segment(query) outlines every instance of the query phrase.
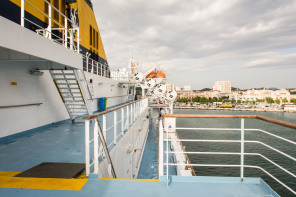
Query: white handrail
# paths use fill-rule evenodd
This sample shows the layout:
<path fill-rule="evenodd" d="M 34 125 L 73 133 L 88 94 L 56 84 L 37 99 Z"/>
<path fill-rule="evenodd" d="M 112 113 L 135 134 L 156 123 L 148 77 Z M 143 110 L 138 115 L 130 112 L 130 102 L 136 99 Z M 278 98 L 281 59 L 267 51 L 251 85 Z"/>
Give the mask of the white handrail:
<path fill-rule="evenodd" d="M 107 118 L 106 114 L 102 114 L 102 122 L 101 124 L 105 138 L 108 132 L 114 132 L 113 140 L 106 146 L 109 148 L 115 145 L 118 141 L 119 137 L 124 135 L 124 131 L 129 129 L 132 125 L 131 123 L 137 119 L 148 107 L 148 98 L 141 100 L 135 102 L 140 106 L 139 111 L 139 115 L 135 117 L 134 113 L 128 113 L 128 112 L 133 104 L 124 105 L 123 107 L 118 107 L 118 109 L 113 109 L 115 110 L 107 113 L 115 112 L 116 114 L 113 114 L 113 119 L 114 117 L 113 123 L 110 127 L 106 128 L 107 122 Z M 98 124 L 95 117 L 95 126 L 93 131 L 94 133 L 94 139 L 89 139 L 90 125 L 89 127 L 90 121 L 85 120 L 85 136 L 86 136 L 85 140 L 86 170 L 86 175 L 95 174 L 102 177 L 107 176 L 108 167 L 104 163 L 104 158 L 105 154 L 101 147 L 100 143 L 96 139 L 97 135 Z M 93 141 L 94 147 L 93 155 L 90 154 L 89 146 Z M 121 130 L 117 135 L 117 130 L 115 126 L 121 122 Z M 91 164 L 90 157 L 94 158 L 93 162 L 94 162 L 95 167 L 93 171 L 91 169 Z M 101 169 L 100 164 L 103 162 L 105 170 Z M 117 113 L 117 112 L 121 112 L 121 116 L 117 116 Z M 110 128 L 114 127 L 114 131 Z M 136 141 L 136 143 L 140 137 L 138 137 Z M 124 112 L 127 112 L 125 117 Z M 98 172 L 100 168 L 101 173 Z M 117 118 L 121 119 L 117 121 Z"/>
<path fill-rule="evenodd" d="M 167 152 L 170 154 L 179 154 L 183 153 L 187 154 L 191 154 L 208 155 L 241 155 L 241 153 L 225 152 L 188 152 L 172 151 Z M 269 159 L 263 155 L 258 153 L 244 153 L 244 155 L 250 155 L 259 156 L 263 158 L 267 161 L 271 163 L 281 169 L 295 178 L 296 178 L 296 175 L 287 170 L 273 161 Z M 165 153 L 167 153 L 166 151 Z"/>
<path fill-rule="evenodd" d="M 244 135 L 245 131 L 257 131 L 262 133 L 267 134 L 276 138 L 282 140 L 291 144 L 296 145 L 296 142 L 268 132 L 261 129 L 244 129 L 244 118 L 241 118 L 241 129 L 233 128 L 173 128 L 176 130 L 184 130 L 182 131 L 191 130 L 202 130 L 225 131 L 229 130 L 234 131 L 240 131 L 241 135 L 241 140 L 216 140 L 194 139 L 169 139 L 168 135 L 168 131 L 166 139 L 163 139 L 161 143 L 166 142 L 167 144 L 171 141 L 178 142 L 199 142 L 222 143 L 241 143 L 241 153 L 231 152 L 199 152 L 193 151 L 189 152 L 183 151 L 168 151 L 168 149 L 162 153 L 166 155 L 167 159 L 166 163 L 160 164 L 160 169 L 166 165 L 167 171 L 166 177 L 168 183 L 168 170 L 169 166 L 186 166 L 189 164 L 183 163 L 168 163 L 168 154 L 191 154 L 214 155 L 240 155 L 241 157 L 240 161 L 241 161 L 240 165 L 231 165 L 225 164 L 227 165 L 217 164 L 190 164 L 190 166 L 196 166 L 219 167 L 240 167 L 241 177 L 243 182 L 244 174 L 244 167 L 252 168 L 256 168 L 261 170 L 267 174 L 290 191 L 294 194 L 296 194 L 296 192 L 265 170 L 261 167 L 257 166 L 244 165 L 244 159 L 245 155 L 252 155 L 259 156 L 277 167 L 293 177 L 296 178 L 296 175 L 291 172 L 275 162 L 263 155 L 259 153 L 245 153 L 244 147 L 246 143 L 255 143 L 260 144 L 272 150 L 277 152 L 286 157 L 296 162 L 296 158 L 260 141 L 253 141 L 244 139 Z M 162 120 L 160 126 L 160 127 L 166 124 L 166 117 L 164 118 L 164 124 Z M 160 154 L 159 158 L 162 158 L 164 155 Z M 168 118 L 177 118 L 175 117 L 167 117 Z M 160 129 L 159 131 L 163 133 Z M 163 127 L 170 126 L 168 125 Z"/>

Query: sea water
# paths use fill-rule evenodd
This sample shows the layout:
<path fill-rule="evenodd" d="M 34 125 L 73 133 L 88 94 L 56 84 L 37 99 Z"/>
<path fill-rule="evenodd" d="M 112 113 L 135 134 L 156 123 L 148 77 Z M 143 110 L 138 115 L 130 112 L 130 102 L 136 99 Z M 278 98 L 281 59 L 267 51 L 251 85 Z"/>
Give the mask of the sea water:
<path fill-rule="evenodd" d="M 293 123 L 296 123 L 296 113 L 278 112 L 258 112 L 236 111 L 212 110 L 176 109 L 175 109 L 173 113 L 178 114 L 235 115 L 258 115 Z M 241 128 L 241 119 L 228 119 L 182 118 L 177 118 L 177 127 L 204 128 Z M 178 134 L 181 139 L 196 139 L 219 140 L 240 140 L 241 136 L 240 131 L 234 131 L 228 130 L 224 131 L 192 130 L 177 130 Z M 296 190 L 296 179 L 263 158 L 259 156 L 250 156 L 245 155 L 245 165 L 260 166 L 294 190 Z M 261 154 L 293 173 L 296 174 L 296 162 L 260 144 L 245 143 L 245 153 L 257 153 Z M 187 152 L 231 152 L 240 153 L 241 150 L 240 143 L 223 143 L 201 142 L 182 142 Z M 296 158 L 296 145 L 294 145 L 266 134 L 256 131 L 245 131 L 245 140 L 249 140 L 260 141 L 289 155 Z M 266 131 L 296 142 L 296 130 L 260 120 L 254 119 L 244 119 L 245 128 L 261 129 Z M 194 164 L 217 164 L 240 165 L 240 155 L 200 155 L 188 154 L 190 161 Z M 221 176 L 240 177 L 240 168 L 220 167 L 194 167 L 197 176 Z M 259 169 L 245 168 L 245 177 L 260 177 L 266 182 L 281 196 L 295 196 L 268 175 Z"/>

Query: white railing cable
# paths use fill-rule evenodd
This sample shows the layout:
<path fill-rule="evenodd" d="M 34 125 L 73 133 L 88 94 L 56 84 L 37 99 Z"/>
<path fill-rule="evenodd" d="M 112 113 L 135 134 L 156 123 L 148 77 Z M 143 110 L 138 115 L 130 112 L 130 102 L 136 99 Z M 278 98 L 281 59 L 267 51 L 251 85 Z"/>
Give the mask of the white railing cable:
<path fill-rule="evenodd" d="M 187 152 L 173 151 L 169 151 L 169 154 L 183 154 L 181 153 L 192 155 L 196 154 L 199 155 L 241 155 L 241 153 L 225 152 L 193 152 L 191 151 Z M 244 155 L 260 156 L 266 160 L 279 168 L 289 174 L 295 178 L 296 178 L 296 175 L 287 170 L 273 161 L 269 159 L 263 155 L 258 153 L 244 153 Z M 167 153 L 166 150 L 165 153 Z"/>
<path fill-rule="evenodd" d="M 222 131 L 239 131 L 242 129 L 228 128 L 187 128 L 179 127 L 175 129 L 178 130 L 208 130 L 215 131 L 213 130 Z"/>
<path fill-rule="evenodd" d="M 239 143 L 242 141 L 238 140 L 199 140 L 183 139 L 176 139 L 173 141 L 180 142 L 216 142 L 229 143 L 227 142 L 235 143 Z M 164 141 L 167 141 L 167 139 L 164 139 Z"/>
<path fill-rule="evenodd" d="M 106 144 L 106 141 L 101 128 L 97 118 L 94 119 L 97 121 L 98 128 L 98 132 L 97 132 L 100 138 L 101 142 L 101 144 L 105 153 L 107 159 L 108 165 L 112 166 L 111 167 L 112 178 L 116 178 L 116 175 L 114 167 L 112 163 L 111 157 L 110 156 L 109 151 Z M 96 154 L 98 154 L 98 149 L 95 150 Z M 94 172 L 97 174 L 99 173 Z"/>
<path fill-rule="evenodd" d="M 264 146 L 273 150 L 291 159 L 295 161 L 296 161 L 296 158 L 293 157 L 281 151 L 266 144 L 262 142 L 258 141 L 244 141 L 247 143 L 256 143 L 264 145 Z"/>
<path fill-rule="evenodd" d="M 285 141 L 290 143 L 296 145 L 296 142 L 290 140 L 274 134 L 268 132 L 261 129 L 245 129 L 245 131 L 258 131 L 269 135 Z"/>
<path fill-rule="evenodd" d="M 254 155 L 259 156 L 265 159 L 266 160 L 279 168 L 289 174 L 295 178 L 296 178 L 296 175 L 287 170 L 283 167 L 279 165 L 273 161 L 261 154 L 257 153 L 245 153 L 245 155 Z"/>
<path fill-rule="evenodd" d="M 207 131 L 205 130 L 216 131 L 214 130 L 219 131 L 239 131 L 242 129 L 228 128 L 187 128 L 179 127 L 175 129 L 178 130 L 200 130 Z M 258 131 L 269 135 L 280 139 L 285 141 L 296 145 L 296 142 L 290 140 L 274 134 L 268 132 L 261 129 L 243 129 L 246 131 Z"/>
<path fill-rule="evenodd" d="M 296 195 L 296 192 L 281 181 L 268 172 L 264 169 L 258 166 L 243 165 L 245 166 L 243 167 L 252 168 L 256 168 L 261 170 L 271 177 L 287 189 L 291 192 Z"/>

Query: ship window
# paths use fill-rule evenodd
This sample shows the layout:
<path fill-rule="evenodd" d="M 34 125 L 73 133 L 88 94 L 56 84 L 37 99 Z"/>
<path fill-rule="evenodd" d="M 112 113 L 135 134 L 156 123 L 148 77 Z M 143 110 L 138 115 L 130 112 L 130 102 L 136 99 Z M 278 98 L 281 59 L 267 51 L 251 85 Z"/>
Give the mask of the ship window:
<path fill-rule="evenodd" d="M 93 31 L 93 42 L 92 46 L 95 47 L 95 42 L 96 38 L 95 40 L 96 33 L 94 28 Z"/>
<path fill-rule="evenodd" d="M 96 32 L 96 49 L 98 49 L 98 32 Z"/>
<path fill-rule="evenodd" d="M 54 14 L 53 18 L 57 21 L 59 22 L 59 12 L 57 11 L 53 8 L 52 9 Z M 53 0 L 53 5 L 58 11 L 59 9 L 59 0 Z M 55 21 L 52 22 L 55 23 L 55 26 L 59 25 L 58 24 L 57 25 Z"/>
<path fill-rule="evenodd" d="M 92 45 L 92 27 L 90 25 L 90 45 Z"/>
<path fill-rule="evenodd" d="M 90 45 L 89 50 L 91 52 L 92 56 L 91 55 L 92 59 L 93 59 L 97 61 L 99 60 L 98 52 L 99 42 L 98 44 L 99 36 L 99 35 L 97 31 L 90 25 L 90 43 L 89 41 Z"/>
<path fill-rule="evenodd" d="M 63 0 L 61 2 L 61 7 L 60 5 L 61 9 L 61 11 L 64 15 L 65 14 L 65 10 L 66 2 Z M 63 24 L 64 18 L 64 16 L 61 16 L 61 22 L 59 23 Z"/>

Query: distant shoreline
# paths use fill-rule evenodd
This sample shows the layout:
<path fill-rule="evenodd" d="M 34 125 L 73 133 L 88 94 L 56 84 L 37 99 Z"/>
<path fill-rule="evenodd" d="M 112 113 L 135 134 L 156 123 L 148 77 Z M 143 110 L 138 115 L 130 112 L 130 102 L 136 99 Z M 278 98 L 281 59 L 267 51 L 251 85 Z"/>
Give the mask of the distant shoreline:
<path fill-rule="evenodd" d="M 286 110 L 279 110 L 263 109 L 244 109 L 228 108 L 209 108 L 193 107 L 176 107 L 175 105 L 174 109 L 189 109 L 206 110 L 216 110 L 233 111 L 251 111 L 268 112 L 283 112 L 296 113 L 296 111 Z"/>

